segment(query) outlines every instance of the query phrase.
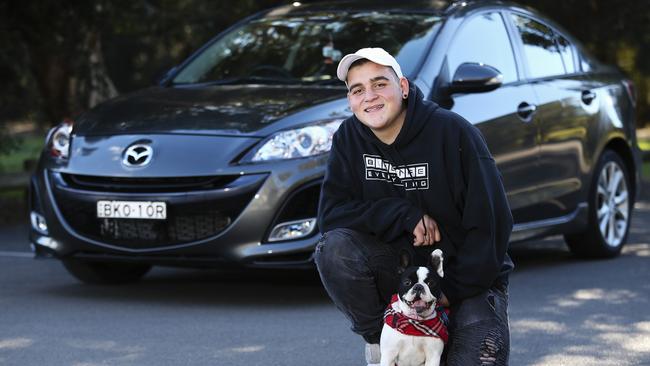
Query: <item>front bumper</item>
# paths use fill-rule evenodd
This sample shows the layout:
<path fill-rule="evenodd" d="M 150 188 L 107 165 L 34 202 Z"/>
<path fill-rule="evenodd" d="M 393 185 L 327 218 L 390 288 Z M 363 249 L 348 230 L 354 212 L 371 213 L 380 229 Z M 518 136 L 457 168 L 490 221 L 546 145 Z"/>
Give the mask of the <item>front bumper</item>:
<path fill-rule="evenodd" d="M 201 267 L 215 267 L 230 266 L 298 268 L 313 267 L 313 250 L 320 236 L 317 228 L 307 237 L 295 240 L 267 242 L 267 237 L 271 229 L 280 222 L 316 216 L 319 189 L 327 157 L 319 157 L 277 163 L 272 167 L 252 166 L 222 175 L 221 183 L 209 188 L 158 189 L 154 192 L 140 187 L 136 193 L 127 187 L 99 185 L 89 185 L 64 171 L 42 167 L 31 179 L 30 209 L 45 217 L 48 229 L 47 234 L 31 229 L 30 236 L 37 257 L 71 257 L 105 261 L 133 261 L 161 265 Z M 132 200 L 165 201 L 169 208 L 168 221 L 156 223 L 140 220 L 108 221 L 96 218 L 95 203 L 99 200 Z"/>

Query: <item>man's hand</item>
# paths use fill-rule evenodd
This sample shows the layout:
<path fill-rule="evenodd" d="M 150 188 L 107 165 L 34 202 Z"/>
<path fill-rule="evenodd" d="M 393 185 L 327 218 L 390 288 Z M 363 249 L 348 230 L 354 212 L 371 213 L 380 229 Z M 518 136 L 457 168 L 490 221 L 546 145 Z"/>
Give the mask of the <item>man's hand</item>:
<path fill-rule="evenodd" d="M 431 245 L 441 240 L 440 232 L 437 224 L 432 218 L 425 214 L 422 219 L 418 223 L 414 229 L 413 233 L 414 237 L 413 246 Z"/>

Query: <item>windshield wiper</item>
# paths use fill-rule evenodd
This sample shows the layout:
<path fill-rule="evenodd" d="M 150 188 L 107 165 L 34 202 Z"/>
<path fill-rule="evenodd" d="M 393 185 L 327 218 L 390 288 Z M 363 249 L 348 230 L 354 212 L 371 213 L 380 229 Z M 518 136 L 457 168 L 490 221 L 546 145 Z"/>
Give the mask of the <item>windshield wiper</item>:
<path fill-rule="evenodd" d="M 254 76 L 247 76 L 228 78 L 216 80 L 194 83 L 174 83 L 173 86 L 193 86 L 200 85 L 204 86 L 221 85 L 231 85 L 254 84 L 262 84 L 269 85 L 267 84 L 297 85 L 334 85 L 343 86 L 342 82 L 336 78 L 312 80 L 304 80 L 297 78 L 269 77 L 252 75 Z"/>
<path fill-rule="evenodd" d="M 314 85 L 333 85 L 344 86 L 343 82 L 336 78 L 331 78 L 329 79 L 323 79 L 307 82 L 307 84 Z"/>
<path fill-rule="evenodd" d="M 251 76 L 245 76 L 243 77 L 238 77 L 222 79 L 200 83 L 206 85 L 235 85 L 252 83 L 267 84 L 292 84 L 299 83 L 301 80 L 294 78 L 277 78 L 273 77 Z"/>

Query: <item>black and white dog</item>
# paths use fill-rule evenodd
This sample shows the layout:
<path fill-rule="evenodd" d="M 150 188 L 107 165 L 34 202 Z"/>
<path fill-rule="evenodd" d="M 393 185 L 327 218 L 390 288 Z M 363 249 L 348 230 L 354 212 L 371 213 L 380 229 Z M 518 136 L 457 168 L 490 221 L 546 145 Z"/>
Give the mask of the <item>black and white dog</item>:
<path fill-rule="evenodd" d="M 384 316 L 384 324 L 380 339 L 381 361 L 381 366 L 393 366 L 397 364 L 401 366 L 438 366 L 448 336 L 445 321 L 446 315 L 436 309 L 437 302 L 441 295 L 440 282 L 444 275 L 443 266 L 443 252 L 439 249 L 432 251 L 429 266 L 425 267 L 407 267 L 403 261 L 400 271 L 402 271 L 398 292 L 393 298 Z"/>

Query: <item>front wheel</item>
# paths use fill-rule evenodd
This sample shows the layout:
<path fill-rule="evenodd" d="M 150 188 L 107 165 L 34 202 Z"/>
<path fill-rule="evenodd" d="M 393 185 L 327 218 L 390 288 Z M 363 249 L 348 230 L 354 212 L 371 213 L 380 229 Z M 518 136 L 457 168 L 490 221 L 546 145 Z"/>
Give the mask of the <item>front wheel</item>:
<path fill-rule="evenodd" d="M 141 278 L 151 269 L 151 265 L 132 263 L 106 262 L 85 261 L 73 258 L 62 259 L 63 264 L 67 271 L 82 282 L 90 284 L 123 284 L 137 281 Z"/>
<path fill-rule="evenodd" d="M 626 240 L 629 230 L 633 198 L 630 189 L 630 178 L 625 165 L 621 158 L 614 151 L 606 150 L 601 157 L 596 167 L 589 195 L 589 219 L 587 229 L 581 233 L 565 235 L 565 240 L 572 252 L 580 257 L 603 258 L 611 258 L 619 255 Z"/>

